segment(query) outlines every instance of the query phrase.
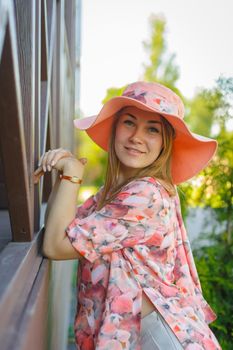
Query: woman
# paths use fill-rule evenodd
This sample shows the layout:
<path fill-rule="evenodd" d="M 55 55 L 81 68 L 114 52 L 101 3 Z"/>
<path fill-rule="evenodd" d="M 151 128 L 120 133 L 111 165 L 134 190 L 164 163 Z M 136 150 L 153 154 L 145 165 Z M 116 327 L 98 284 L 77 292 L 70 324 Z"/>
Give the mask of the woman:
<path fill-rule="evenodd" d="M 198 350 L 222 349 L 208 325 L 216 319 L 216 315 L 204 298 L 189 242 L 182 219 L 176 185 L 192 177 L 205 167 L 216 152 L 217 141 L 191 133 L 183 120 L 184 108 L 182 101 L 173 91 L 158 83 L 137 82 L 129 85 L 121 96 L 113 98 L 105 104 L 98 115 L 74 121 L 76 127 L 87 132 L 93 141 L 108 152 L 108 164 L 105 182 L 98 192 L 76 208 L 77 193 L 83 176 L 85 159 L 78 160 L 68 151 L 60 149 L 47 152 L 42 156 L 41 163 L 35 174 L 36 182 L 44 170 L 54 168 L 61 172 L 49 200 L 46 216 L 43 252 L 46 257 L 57 260 L 79 259 L 78 272 L 78 302 L 75 323 L 75 332 L 77 348 L 82 350 L 127 349 L 159 350 L 176 349 Z"/>

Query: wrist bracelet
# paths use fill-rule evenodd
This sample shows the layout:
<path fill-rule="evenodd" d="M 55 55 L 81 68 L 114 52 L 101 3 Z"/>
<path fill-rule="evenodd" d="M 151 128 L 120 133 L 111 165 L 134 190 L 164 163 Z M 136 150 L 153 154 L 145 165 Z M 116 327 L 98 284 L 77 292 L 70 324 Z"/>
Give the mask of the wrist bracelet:
<path fill-rule="evenodd" d="M 71 181 L 73 183 L 80 184 L 82 183 L 82 179 L 79 179 L 79 178 L 75 176 L 70 176 L 61 174 L 59 175 L 60 179 L 63 179 Z"/>

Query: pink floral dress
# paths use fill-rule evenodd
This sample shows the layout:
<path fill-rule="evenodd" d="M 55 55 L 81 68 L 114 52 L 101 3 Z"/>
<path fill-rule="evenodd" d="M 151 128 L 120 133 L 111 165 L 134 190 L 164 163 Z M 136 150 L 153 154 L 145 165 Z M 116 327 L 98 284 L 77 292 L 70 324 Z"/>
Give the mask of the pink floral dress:
<path fill-rule="evenodd" d="M 221 348 L 215 336 L 208 325 L 216 319 L 216 315 L 202 295 L 202 291 L 190 245 L 181 215 L 179 199 L 178 194 L 172 198 L 160 183 L 152 177 L 145 177 L 132 181 L 123 187 L 121 191 L 111 203 L 105 205 L 101 210 L 97 211 L 96 206 L 102 187 L 97 194 L 92 196 L 82 205 L 78 207 L 75 219 L 65 229 L 72 245 L 84 258 L 80 260 L 78 267 L 77 288 L 77 294 L 78 300 L 75 321 L 75 333 L 77 349 L 84 350 L 141 350 L 140 342 L 142 291 L 146 294 L 177 337 L 184 349 L 189 350 L 217 350 Z"/>

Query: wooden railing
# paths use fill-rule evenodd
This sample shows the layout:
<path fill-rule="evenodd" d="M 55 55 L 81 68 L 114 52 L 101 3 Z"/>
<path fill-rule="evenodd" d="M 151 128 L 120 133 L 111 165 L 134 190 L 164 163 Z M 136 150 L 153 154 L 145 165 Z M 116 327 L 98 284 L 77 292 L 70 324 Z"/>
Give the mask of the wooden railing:
<path fill-rule="evenodd" d="M 41 350 L 54 347 L 52 338 L 54 332 L 53 315 L 49 313 L 51 293 L 51 267 L 49 261 L 42 256 L 41 247 L 43 236 L 43 219 L 46 203 L 56 175 L 49 173 L 35 186 L 33 182 L 33 173 L 40 157 L 46 150 L 59 147 L 66 147 L 73 150 L 74 141 L 72 120 L 74 116 L 75 84 L 75 74 L 77 60 L 75 46 L 76 17 L 76 9 L 81 1 L 75 0 L 0 0 L 0 7 L 0 344 L 1 350 L 26 349 Z M 56 346 L 56 350 L 64 348 L 64 346 Z"/>

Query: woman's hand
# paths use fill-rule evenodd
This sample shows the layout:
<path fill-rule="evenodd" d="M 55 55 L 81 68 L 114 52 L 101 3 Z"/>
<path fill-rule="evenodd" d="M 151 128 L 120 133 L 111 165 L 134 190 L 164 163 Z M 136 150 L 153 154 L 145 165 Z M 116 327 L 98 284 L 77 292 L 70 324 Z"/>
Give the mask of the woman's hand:
<path fill-rule="evenodd" d="M 38 167 L 34 173 L 34 184 L 38 183 L 41 176 L 47 171 L 51 171 L 53 168 L 61 172 L 63 172 L 65 168 L 69 165 L 75 165 L 82 173 L 83 169 L 83 166 L 86 164 L 87 160 L 86 158 L 76 159 L 72 153 L 68 150 L 60 148 L 58 149 L 50 150 L 45 153 L 45 154 L 41 156 L 40 161 Z"/>

